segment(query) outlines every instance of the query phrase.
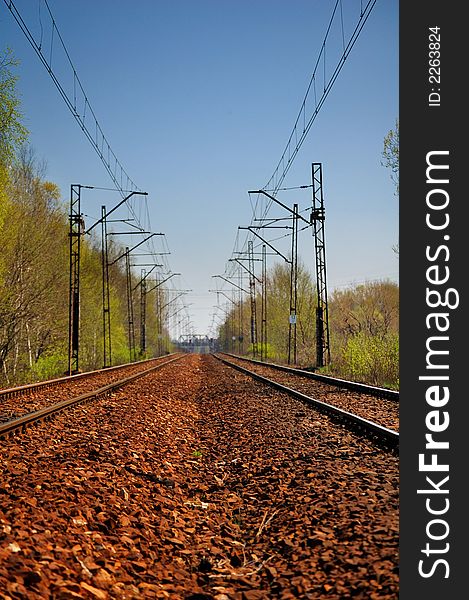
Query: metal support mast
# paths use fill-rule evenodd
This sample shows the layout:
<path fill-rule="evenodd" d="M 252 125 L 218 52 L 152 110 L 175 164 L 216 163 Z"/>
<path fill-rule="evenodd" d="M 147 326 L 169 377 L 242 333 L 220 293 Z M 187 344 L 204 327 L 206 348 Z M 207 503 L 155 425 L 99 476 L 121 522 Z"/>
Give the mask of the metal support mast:
<path fill-rule="evenodd" d="M 93 186 L 86 186 L 78 184 L 71 184 L 71 202 L 69 218 L 70 227 L 69 232 L 69 251 L 70 259 L 69 270 L 70 274 L 69 283 L 69 316 L 68 349 L 68 374 L 79 373 L 79 344 L 80 322 L 80 263 L 81 239 L 84 234 L 89 234 L 93 229 L 134 195 L 147 195 L 147 193 L 134 191 L 124 198 L 114 207 L 108 213 L 104 212 L 102 217 L 85 231 L 84 217 L 81 213 L 81 189 L 94 189 Z M 105 364 L 108 356 L 110 361 L 110 314 L 108 311 L 107 320 L 109 324 L 108 335 L 105 334 L 104 346 L 106 347 L 106 336 L 108 340 L 108 349 L 103 352 L 107 355 L 104 360 Z M 105 270 L 125 255 L 121 255 L 110 264 L 106 261 Z M 105 299 L 106 295 L 103 290 L 103 303 L 109 305 L 109 301 Z M 133 248 L 135 248 L 147 240 L 145 240 Z M 151 234 L 151 236 L 164 234 Z M 102 316 L 104 322 L 106 317 Z"/>
<path fill-rule="evenodd" d="M 158 341 L 157 348 L 158 356 L 162 356 L 163 352 L 162 344 L 163 336 L 162 311 L 162 295 L 161 297 L 162 290 L 158 289 L 161 285 L 173 277 L 181 273 L 172 273 L 166 278 L 160 281 L 157 273 L 155 276 L 155 285 L 149 289 L 145 287 L 146 293 L 149 293 L 156 289 L 156 300 L 157 322 Z M 142 281 L 147 278 L 150 273 L 146 273 L 145 277 L 142 277 Z"/>
<path fill-rule="evenodd" d="M 243 306 L 242 289 L 241 289 L 243 281 L 242 280 L 242 271 L 240 267 L 238 267 L 238 279 L 239 283 L 238 288 L 239 288 L 238 293 L 238 354 L 241 355 L 243 354 L 244 339 L 243 332 Z"/>
<path fill-rule="evenodd" d="M 231 324 L 231 353 L 235 353 L 236 349 L 235 348 L 235 344 L 237 339 L 236 330 L 236 307 L 235 294 L 235 290 L 232 289 L 231 301 L 233 305 L 230 312 Z"/>
<path fill-rule="evenodd" d="M 147 292 L 146 275 L 146 270 L 142 268 L 141 272 L 140 293 L 141 293 L 140 302 L 140 353 L 142 357 L 145 354 L 146 350 L 146 296 Z"/>
<path fill-rule="evenodd" d="M 254 265 L 253 240 L 248 240 L 249 278 L 250 301 L 251 305 L 251 340 L 253 356 L 256 359 L 258 352 L 257 320 L 256 309 L 256 292 L 255 288 Z"/>
<path fill-rule="evenodd" d="M 74 374 L 79 372 L 79 338 L 80 316 L 80 261 L 81 237 L 84 232 L 84 222 L 80 206 L 81 190 L 82 186 L 79 184 L 71 184 L 71 200 L 69 220 L 69 238 L 70 258 L 69 271 L 70 275 L 69 280 L 69 326 L 68 374 Z"/>
<path fill-rule="evenodd" d="M 111 330 L 110 301 L 109 265 L 108 256 L 107 229 L 106 212 L 105 206 L 101 206 L 101 216 L 102 260 L 102 299 L 103 321 L 103 369 L 112 365 Z"/>
<path fill-rule="evenodd" d="M 264 190 L 253 190 L 248 192 L 262 194 L 266 196 L 271 200 L 285 209 L 292 214 L 293 220 L 292 249 L 291 261 L 254 231 L 252 227 L 248 228 L 279 255 L 283 257 L 285 261 L 291 265 L 290 305 L 289 314 L 288 360 L 289 365 L 291 362 L 293 345 L 293 359 L 296 364 L 296 326 L 297 316 L 296 312 L 297 292 L 297 245 L 298 221 L 302 219 L 308 226 L 311 225 L 298 211 L 298 206 L 296 203 L 293 209 L 291 209 L 276 198 L 268 193 Z"/>
<path fill-rule="evenodd" d="M 163 336 L 162 320 L 162 316 L 161 305 L 162 305 L 161 298 L 161 291 L 157 288 L 156 295 L 156 301 L 157 323 L 157 340 L 158 338 L 157 347 L 157 355 L 160 356 L 163 354 L 162 342 Z M 160 283 L 158 275 L 156 275 L 155 280 L 155 288 L 159 287 Z"/>
<path fill-rule="evenodd" d="M 261 323 L 261 355 L 260 357 L 261 361 L 267 359 L 267 276 L 266 253 L 266 246 L 264 243 L 262 246 L 262 290 Z"/>
<path fill-rule="evenodd" d="M 128 330 L 129 352 L 130 362 L 134 362 L 136 360 L 135 345 L 135 339 L 134 318 L 133 311 L 132 286 L 130 260 L 130 255 L 129 248 L 126 247 L 125 257 L 126 273 L 127 301 L 128 325 Z"/>
<path fill-rule="evenodd" d="M 326 270 L 325 237 L 325 230 L 324 226 L 325 218 L 325 214 L 322 177 L 322 163 L 312 163 L 312 172 L 313 204 L 311 216 L 315 245 L 317 288 L 316 329 L 316 367 L 322 367 L 330 363 L 330 348 Z"/>
<path fill-rule="evenodd" d="M 292 229 L 291 269 L 290 274 L 290 297 L 289 320 L 288 362 L 289 366 L 293 360 L 293 364 L 296 364 L 297 358 L 297 280 L 298 262 L 297 258 L 298 250 L 298 204 L 293 204 Z"/>

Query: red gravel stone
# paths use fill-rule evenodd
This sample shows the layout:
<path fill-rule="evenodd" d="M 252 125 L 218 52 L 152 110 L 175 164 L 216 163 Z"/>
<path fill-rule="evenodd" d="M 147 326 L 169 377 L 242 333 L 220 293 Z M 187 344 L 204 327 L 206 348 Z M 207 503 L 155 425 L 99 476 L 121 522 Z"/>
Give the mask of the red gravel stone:
<path fill-rule="evenodd" d="M 55 599 L 67 598 L 114 599 L 152 598 L 236 600 L 274 598 L 364 598 L 398 598 L 398 457 L 351 433 L 300 403 L 216 362 L 212 357 L 191 355 L 178 363 L 172 364 L 95 403 L 75 408 L 10 439 L 0 440 L 1 471 L 0 498 L 0 598 Z"/>

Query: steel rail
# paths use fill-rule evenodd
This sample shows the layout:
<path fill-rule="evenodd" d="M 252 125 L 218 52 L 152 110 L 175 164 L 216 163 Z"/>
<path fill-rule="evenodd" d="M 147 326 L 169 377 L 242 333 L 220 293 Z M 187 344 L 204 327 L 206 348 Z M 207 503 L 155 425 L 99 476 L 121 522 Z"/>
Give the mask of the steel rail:
<path fill-rule="evenodd" d="M 89 392 L 80 395 L 74 398 L 70 398 L 20 417 L 16 419 L 0 424 L 0 438 L 10 436 L 19 430 L 24 431 L 28 425 L 51 417 L 55 414 L 83 402 L 95 400 L 99 398 L 107 395 L 113 391 L 168 364 L 182 359 L 186 354 L 179 354 L 173 358 L 158 364 L 120 380 L 111 383 Z"/>
<path fill-rule="evenodd" d="M 234 358 L 262 366 L 269 367 L 302 376 L 337 387 L 341 387 L 355 391 L 368 394 L 373 396 L 392 400 L 399 401 L 399 391 L 388 389 L 361 383 L 332 377 L 311 372 L 304 369 L 285 366 L 273 363 L 264 362 L 230 353 L 220 352 L 217 354 L 222 354 Z"/>
<path fill-rule="evenodd" d="M 378 441 L 382 444 L 389 446 L 392 450 L 397 450 L 399 443 L 399 433 L 395 431 L 385 427 L 354 414 L 306 395 L 298 391 L 262 376 L 239 365 L 225 359 L 213 353 L 214 358 L 231 367 L 259 381 L 287 394 L 303 401 L 311 405 L 340 423 L 346 425 L 350 428 Z"/>
<path fill-rule="evenodd" d="M 9 388 L 0 389 L 0 400 L 3 398 L 9 398 L 23 395 L 31 391 L 33 391 L 64 384 L 69 381 L 74 381 L 80 379 L 121 369 L 135 365 L 143 364 L 171 356 L 177 353 L 171 353 L 171 354 L 138 361 L 95 370 L 62 377 Z"/>

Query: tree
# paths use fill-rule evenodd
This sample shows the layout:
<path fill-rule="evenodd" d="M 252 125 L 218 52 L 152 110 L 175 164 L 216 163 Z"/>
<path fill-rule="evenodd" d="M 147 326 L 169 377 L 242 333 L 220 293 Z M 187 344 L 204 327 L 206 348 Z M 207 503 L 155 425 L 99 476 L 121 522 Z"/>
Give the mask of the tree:
<path fill-rule="evenodd" d="M 396 189 L 395 194 L 399 195 L 399 119 L 396 119 L 395 128 L 390 130 L 384 139 L 382 157 L 383 159 L 381 163 L 382 165 L 391 170 L 391 177 Z"/>
<path fill-rule="evenodd" d="M 338 377 L 343 377 L 375 385 L 382 385 L 397 388 L 399 380 L 399 290 L 397 283 L 385 280 L 358 285 L 345 290 L 335 290 L 331 295 L 329 302 L 331 341 L 331 364 L 326 368 L 329 374 Z M 290 293 L 290 265 L 275 263 L 267 273 L 268 339 L 267 360 L 284 363 L 287 359 L 289 326 L 288 317 Z M 315 365 L 316 334 L 315 317 L 316 286 L 308 270 L 300 262 L 298 270 L 297 332 L 297 363 L 304 366 Z M 219 330 L 219 339 L 222 349 L 231 351 L 232 321 L 235 325 L 235 335 L 239 327 L 239 307 L 230 308 Z M 250 305 L 246 298 L 243 302 L 243 320 L 242 331 L 249 331 Z M 257 319 L 260 323 L 260 313 L 258 308 Z M 257 306 L 261 304 L 259 296 Z"/>
<path fill-rule="evenodd" d="M 290 266 L 284 263 L 276 263 L 269 271 L 267 283 L 268 326 L 269 328 L 268 339 L 273 357 L 277 360 L 286 361 L 288 354 L 289 312 L 290 294 Z M 315 360 L 315 288 L 310 275 L 305 266 L 299 260 L 297 275 L 297 321 L 296 325 L 297 343 L 297 363 L 306 365 L 313 364 Z"/>
<path fill-rule="evenodd" d="M 290 292 L 291 280 L 290 266 L 284 263 L 276 262 L 269 270 L 267 274 L 267 320 L 267 345 L 264 349 L 268 359 L 277 362 L 287 362 L 288 353 Z M 297 276 L 297 363 L 307 365 L 315 362 L 315 286 L 305 266 L 299 260 Z M 239 305 L 229 307 L 227 315 L 219 329 L 219 340 L 224 350 L 237 351 L 240 346 L 232 343 L 232 336 L 237 336 L 241 330 L 244 340 L 243 347 L 250 344 L 250 329 L 251 307 L 248 299 L 244 299 Z M 260 291 L 256 292 L 256 317 L 258 328 L 258 351 L 261 343 L 261 313 L 262 299 Z M 241 327 L 239 321 L 241 313 L 243 317 Z"/>
<path fill-rule="evenodd" d="M 384 140 L 381 164 L 391 170 L 391 178 L 395 186 L 395 195 L 399 196 L 399 119 L 396 119 L 395 128 L 389 131 Z M 399 252 L 399 244 L 397 244 L 393 246 L 393 250 L 398 256 Z"/>
<path fill-rule="evenodd" d="M 343 376 L 375 385 L 398 386 L 399 370 L 398 350 L 399 346 L 398 326 L 399 322 L 399 289 L 396 283 L 387 281 L 365 283 L 346 290 L 334 290 L 330 300 L 331 327 L 333 343 L 333 368 Z"/>
<path fill-rule="evenodd" d="M 67 307 L 62 300 L 66 295 L 66 253 L 67 241 L 66 218 L 59 200 L 59 190 L 54 184 L 42 180 L 36 171 L 34 158 L 31 152 L 25 151 L 19 154 L 9 174 L 10 181 L 6 191 L 8 202 L 0 232 L 3 241 L 2 250 L 2 285 L 0 289 L 0 360 L 5 376 L 15 377 L 23 371 L 32 367 L 53 342 L 60 338 Z"/>
<path fill-rule="evenodd" d="M 0 237 L 2 244 L 0 255 L 0 386 L 53 377 L 65 373 L 68 361 L 69 225 L 66 205 L 62 202 L 58 187 L 45 179 L 45 166 L 37 161 L 33 151 L 25 143 L 27 132 L 21 123 L 20 103 L 16 89 L 17 78 L 12 72 L 17 63 L 8 49 L 0 57 Z M 102 285 L 101 248 L 100 239 L 82 239 L 80 354 L 81 368 L 85 370 L 103 366 Z M 112 356 L 112 365 L 129 361 L 127 330 L 126 274 L 122 262 L 110 266 L 110 289 Z M 146 346 L 149 355 L 160 349 L 159 331 L 168 338 L 168 331 L 157 322 L 156 296 L 162 292 L 158 290 L 148 295 L 147 310 L 148 339 Z M 123 248 L 109 243 L 109 253 L 118 256 L 122 254 Z M 132 289 L 136 284 L 136 277 L 132 276 Z"/>
<path fill-rule="evenodd" d="M 15 157 L 16 150 L 24 141 L 27 135 L 27 131 L 21 123 L 22 116 L 19 108 L 20 102 L 16 88 L 17 77 L 14 75 L 12 70 L 18 63 L 13 56 L 11 50 L 7 49 L 0 58 L 0 223 L 5 209 L 6 197 L 6 188 L 8 180 L 9 169 Z"/>

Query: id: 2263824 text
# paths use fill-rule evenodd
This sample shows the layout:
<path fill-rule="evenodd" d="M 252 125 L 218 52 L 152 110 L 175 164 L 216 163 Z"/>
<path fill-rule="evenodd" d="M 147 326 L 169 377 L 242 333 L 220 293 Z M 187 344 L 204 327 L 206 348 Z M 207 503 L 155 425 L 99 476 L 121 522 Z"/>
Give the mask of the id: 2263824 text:
<path fill-rule="evenodd" d="M 440 85 L 441 80 L 440 59 L 440 50 L 441 46 L 440 35 L 440 27 L 436 26 L 433 27 L 429 27 L 428 40 L 428 81 L 430 85 L 430 91 L 428 97 L 428 105 L 431 107 L 439 107 L 441 102 Z"/>

